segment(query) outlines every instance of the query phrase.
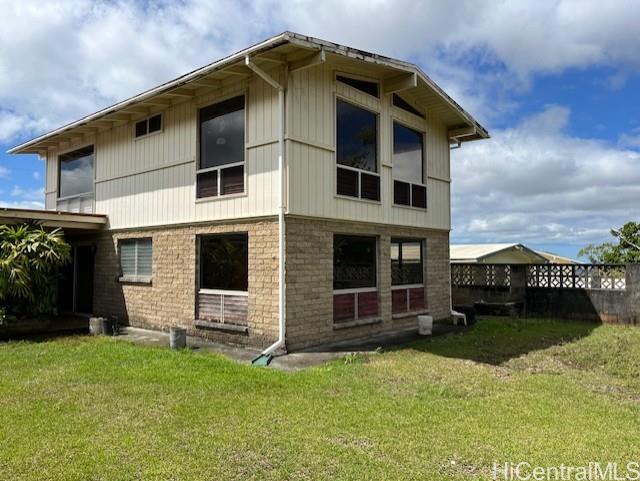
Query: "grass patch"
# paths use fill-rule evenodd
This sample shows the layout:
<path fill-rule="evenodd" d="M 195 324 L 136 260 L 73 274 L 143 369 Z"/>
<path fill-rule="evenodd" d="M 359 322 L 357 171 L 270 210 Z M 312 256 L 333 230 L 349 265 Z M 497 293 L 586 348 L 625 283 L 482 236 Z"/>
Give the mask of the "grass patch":
<path fill-rule="evenodd" d="M 241 365 L 218 356 L 136 346 L 110 339 L 72 337 L 43 342 L 0 343 L 0 361 L 4 375 L 0 377 L 0 480 L 258 479 L 408 479 L 461 480 L 490 478 L 493 461 L 525 461 L 545 465 L 632 460 L 640 443 L 640 329 L 547 320 L 487 319 L 468 332 L 427 340 L 365 359 L 360 356 L 293 374 Z"/>

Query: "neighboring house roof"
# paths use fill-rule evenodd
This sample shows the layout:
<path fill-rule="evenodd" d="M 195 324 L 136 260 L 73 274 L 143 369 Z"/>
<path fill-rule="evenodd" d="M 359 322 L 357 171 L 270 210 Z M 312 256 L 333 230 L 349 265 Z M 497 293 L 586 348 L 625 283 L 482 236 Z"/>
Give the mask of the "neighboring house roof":
<path fill-rule="evenodd" d="M 450 246 L 450 259 L 452 263 L 545 263 L 549 261 L 546 258 L 535 251 L 519 243 L 502 243 L 498 244 L 459 244 Z"/>
<path fill-rule="evenodd" d="M 8 153 L 42 153 L 87 132 L 97 132 L 131 120 L 131 115 L 153 105 L 173 105 L 176 98 L 194 96 L 198 88 L 221 88 L 222 83 L 252 73 L 245 64 L 250 58 L 252 62 L 260 62 L 263 66 L 273 62 L 287 65 L 290 70 L 322 62 L 326 55 L 353 60 L 386 69 L 390 76 L 386 79 L 382 89 L 388 93 L 394 88 L 415 90 L 417 100 L 428 106 L 430 111 L 437 114 L 447 126 L 451 143 L 457 143 L 489 137 L 488 131 L 450 97 L 429 77 L 417 66 L 413 64 L 291 32 L 285 32 L 267 40 L 120 102 L 12 148 Z"/>
<path fill-rule="evenodd" d="M 563 256 L 553 253 L 545 251 L 540 250 L 536 250 L 535 252 L 546 258 L 549 262 L 557 264 L 581 264 L 581 262 L 575 259 Z"/>

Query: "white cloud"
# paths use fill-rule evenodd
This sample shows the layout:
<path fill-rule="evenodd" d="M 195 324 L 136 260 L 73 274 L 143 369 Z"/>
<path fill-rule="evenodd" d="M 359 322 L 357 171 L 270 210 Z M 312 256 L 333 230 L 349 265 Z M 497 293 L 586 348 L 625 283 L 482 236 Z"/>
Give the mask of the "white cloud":
<path fill-rule="evenodd" d="M 54 127 L 169 79 L 285 29 L 289 29 L 397 57 L 414 58 L 459 101 L 482 120 L 491 120 L 514 106 L 506 92 L 525 87 L 530 74 L 604 64 L 621 73 L 611 75 L 611 85 L 618 85 L 639 68 L 640 37 L 635 32 L 640 6 L 638 2 L 602 2 L 594 0 L 541 2 L 491 2 L 487 0 L 460 0 L 453 11 L 448 3 L 435 0 L 422 2 L 407 0 L 354 0 L 347 5 L 337 0 L 317 0 L 236 2 L 229 0 L 186 0 L 179 2 L 108 1 L 72 0 L 57 2 L 23 1 L 3 2 L 3 33 L 0 44 L 0 142 Z"/>
<path fill-rule="evenodd" d="M 0 166 L 0 179 L 4 178 L 8 178 L 10 174 L 10 170 L 6 167 L 2 166 Z"/>
<path fill-rule="evenodd" d="M 40 180 L 41 178 L 41 173 L 38 171 L 33 171 L 32 176 L 34 180 Z"/>
<path fill-rule="evenodd" d="M 259 0 L 255 2 L 235 2 L 231 0 L 188 0 L 169 2 L 67 0 L 63 2 L 15 1 L 2 4 L 3 22 L 0 49 L 0 144 L 47 130 L 191 70 L 286 29 L 417 62 L 472 114 L 489 124 L 515 108 L 514 93 L 525 93 L 532 76 L 541 72 L 560 72 L 566 69 L 604 66 L 610 69 L 602 83 L 617 89 L 640 70 L 640 37 L 637 32 L 640 2 L 603 2 L 596 0 L 567 0 L 532 2 L 459 0 L 452 11 L 451 4 L 437 0 L 418 2 L 412 0 L 294 1 Z M 607 234 L 607 228 L 630 218 L 638 198 L 638 154 L 627 148 L 640 148 L 640 133 L 634 130 L 620 136 L 618 148 L 596 140 L 573 138 L 563 131 L 570 119 L 568 108 L 548 105 L 543 111 L 509 130 L 492 130 L 493 140 L 467 145 L 453 155 L 455 236 L 459 239 L 512 240 L 588 239 Z M 0 167 L 0 177 L 8 177 L 8 169 Z M 20 202 L 40 203 L 35 197 Z"/>
<path fill-rule="evenodd" d="M 0 207 L 7 208 L 21 209 L 44 210 L 44 202 L 32 201 L 6 201 L 0 200 Z"/>
<path fill-rule="evenodd" d="M 569 120 L 570 111 L 565 107 L 548 105 L 543 111 L 526 119 L 514 128 L 494 131 L 492 139 L 476 143 L 467 144 L 452 153 L 454 241 L 458 242 L 469 241 L 497 242 L 505 241 L 561 243 L 584 243 L 608 236 L 608 229 L 637 217 L 637 201 L 640 197 L 640 153 L 606 144 L 602 141 L 572 137 L 563 131 Z"/>
<path fill-rule="evenodd" d="M 629 132 L 621 134 L 619 138 L 619 143 L 624 146 L 633 148 L 640 149 L 640 127 L 638 127 L 633 129 Z"/>
<path fill-rule="evenodd" d="M 10 193 L 11 197 L 15 198 L 19 198 L 24 201 L 40 203 L 44 200 L 44 188 L 26 189 L 22 187 L 16 185 Z"/>

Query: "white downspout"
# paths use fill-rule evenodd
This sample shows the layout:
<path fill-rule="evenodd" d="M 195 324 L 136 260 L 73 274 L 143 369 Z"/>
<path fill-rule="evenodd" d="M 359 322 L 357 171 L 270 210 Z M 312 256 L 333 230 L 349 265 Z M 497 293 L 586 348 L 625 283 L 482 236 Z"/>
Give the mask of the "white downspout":
<path fill-rule="evenodd" d="M 279 180 L 278 195 L 278 271 L 279 307 L 278 311 L 279 325 L 279 333 L 277 341 L 263 351 L 261 356 L 270 356 L 277 350 L 285 345 L 286 321 L 286 311 L 285 307 L 286 297 L 285 274 L 285 194 L 286 183 L 285 180 L 285 87 L 254 63 L 248 55 L 245 58 L 245 65 L 273 87 L 277 89 L 278 93 L 279 124 L 278 127 L 278 176 Z"/>
<path fill-rule="evenodd" d="M 453 309 L 452 286 L 452 277 L 451 256 L 449 255 L 449 272 L 448 286 L 450 305 L 450 316 L 456 326 L 460 319 L 466 327 L 467 323 L 466 314 L 458 312 Z M 458 143 L 457 142 L 457 146 L 450 147 L 450 150 L 456 149 L 461 147 L 462 142 L 456 139 Z M 451 207 L 449 211 L 450 223 L 450 229 L 451 227 Z M 450 235 L 449 238 L 449 254 L 451 254 L 450 239 Z"/>

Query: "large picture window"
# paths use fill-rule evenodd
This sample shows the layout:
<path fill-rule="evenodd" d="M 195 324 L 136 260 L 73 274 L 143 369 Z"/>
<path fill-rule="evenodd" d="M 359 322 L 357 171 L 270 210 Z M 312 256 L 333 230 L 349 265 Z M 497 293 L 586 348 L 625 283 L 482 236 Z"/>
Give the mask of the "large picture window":
<path fill-rule="evenodd" d="M 395 204 L 426 208 L 427 204 L 426 197 L 426 188 L 424 178 L 424 147 L 423 134 L 394 121 L 393 130 L 393 154 L 394 198 Z"/>
<path fill-rule="evenodd" d="M 200 140 L 199 161 L 197 176 L 197 198 L 244 193 L 245 132 L 245 96 L 239 96 L 204 108 L 199 111 L 199 136 Z"/>
<path fill-rule="evenodd" d="M 338 98 L 336 107 L 337 119 L 336 131 L 337 135 L 336 155 L 337 165 L 337 194 L 342 195 L 380 201 L 380 177 L 378 173 L 378 152 L 377 127 L 378 119 L 376 114 Z"/>
<path fill-rule="evenodd" d="M 94 146 L 89 146 L 84 148 L 60 155 L 59 158 L 59 188 L 58 197 L 63 198 L 92 193 L 93 189 L 94 151 Z"/>
<path fill-rule="evenodd" d="M 200 241 L 200 289 L 238 291 L 248 291 L 248 234 L 230 234 L 228 235 L 221 235 L 201 236 Z"/>
<path fill-rule="evenodd" d="M 334 290 L 376 287 L 377 283 L 376 274 L 376 238 L 372 237 L 338 235 L 334 235 Z"/>
<path fill-rule="evenodd" d="M 200 286 L 196 299 L 197 318 L 195 324 L 199 328 L 210 328 L 228 330 L 238 333 L 246 333 L 248 322 L 248 236 L 245 232 L 241 234 L 209 235 L 200 237 Z"/>

